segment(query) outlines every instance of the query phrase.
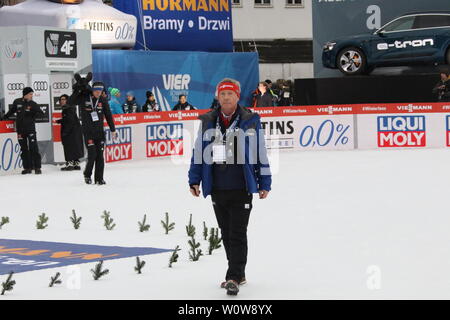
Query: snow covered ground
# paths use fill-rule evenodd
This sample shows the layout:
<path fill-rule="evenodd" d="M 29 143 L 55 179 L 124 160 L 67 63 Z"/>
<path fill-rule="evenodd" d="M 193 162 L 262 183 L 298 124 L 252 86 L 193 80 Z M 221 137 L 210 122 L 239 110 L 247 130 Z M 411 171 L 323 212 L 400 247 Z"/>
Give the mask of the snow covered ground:
<path fill-rule="evenodd" d="M 247 271 L 248 284 L 242 287 L 237 299 L 313 299 L 450 298 L 450 211 L 447 206 L 450 176 L 450 153 L 446 150 L 400 150 L 402 151 L 281 152 L 279 172 L 273 177 L 273 190 L 266 201 L 255 198 L 249 226 L 249 255 Z M 168 159 L 108 164 L 105 173 L 106 186 L 88 186 L 83 183 L 80 172 L 61 172 L 55 166 L 44 166 L 42 176 L 0 176 L 1 204 L 0 216 L 10 216 L 11 223 L 0 229 L 0 238 L 36 240 L 88 244 L 167 248 L 182 247 L 179 261 L 170 270 L 167 266 L 170 252 L 140 257 L 148 262 L 141 276 L 134 273 L 135 257 L 104 262 L 111 273 L 98 281 L 93 281 L 90 270 L 96 263 L 79 264 L 81 280 L 79 288 L 73 289 L 64 280 L 70 277 L 67 267 L 15 274 L 16 288 L 2 299 L 227 299 L 226 292 L 218 287 L 224 276 L 226 263 L 223 247 L 193 263 L 189 260 L 185 227 L 192 212 L 199 241 L 204 220 L 209 227 L 216 226 L 210 199 L 192 198 L 187 187 L 187 165 L 174 165 Z M 113 231 L 106 231 L 100 217 L 104 209 L 110 211 L 117 225 Z M 167 211 L 176 225 L 174 231 L 166 236 L 160 222 Z M 43 211 L 50 217 L 48 230 L 35 230 L 35 220 Z M 74 230 L 69 219 L 72 208 L 83 218 L 80 230 Z M 152 227 L 148 233 L 139 233 L 137 223 L 145 213 Z M 49 280 L 58 270 L 64 279 L 61 286 L 48 288 Z M 207 241 L 202 241 L 203 252 L 207 251 Z"/>

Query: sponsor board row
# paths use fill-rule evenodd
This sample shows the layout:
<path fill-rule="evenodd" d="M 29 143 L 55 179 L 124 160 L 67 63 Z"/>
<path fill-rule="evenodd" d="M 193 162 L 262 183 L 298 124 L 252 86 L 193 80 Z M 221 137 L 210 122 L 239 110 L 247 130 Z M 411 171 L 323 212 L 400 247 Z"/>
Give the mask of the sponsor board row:
<path fill-rule="evenodd" d="M 336 114 L 330 115 L 273 117 L 263 116 L 261 122 L 265 135 L 267 148 L 271 150 L 287 149 L 300 150 L 339 150 L 393 148 L 442 148 L 450 146 L 450 114 L 442 113 L 428 113 L 416 114 L 399 113 L 395 114 Z M 123 115 L 115 116 L 117 125 L 118 139 L 113 139 L 110 131 L 106 128 L 106 139 L 105 158 L 107 162 L 112 162 L 130 160 L 140 160 L 161 157 L 181 156 L 187 161 L 191 154 L 193 143 L 200 121 L 191 121 L 203 111 L 182 113 L 180 121 L 157 121 L 153 118 L 141 123 L 134 123 L 140 115 Z M 20 151 L 15 133 L 0 134 L 0 173 L 13 172 L 21 168 L 20 157 Z M 0 129 L 7 132 L 12 131 L 13 124 L 9 122 L 0 122 Z M 54 130 L 54 137 L 58 138 L 59 127 L 55 123 Z M 62 144 L 55 138 L 55 145 Z M 54 121 L 59 117 L 55 116 Z"/>

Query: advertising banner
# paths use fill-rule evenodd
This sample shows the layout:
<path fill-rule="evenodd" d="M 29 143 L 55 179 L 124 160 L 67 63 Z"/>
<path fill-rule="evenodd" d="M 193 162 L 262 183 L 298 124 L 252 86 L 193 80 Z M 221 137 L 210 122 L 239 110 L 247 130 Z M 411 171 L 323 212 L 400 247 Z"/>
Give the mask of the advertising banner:
<path fill-rule="evenodd" d="M 20 156 L 20 146 L 17 140 L 17 135 L 14 131 L 14 124 L 10 121 L 0 121 L 0 175 L 10 174 L 15 173 L 19 173 L 22 169 L 22 162 Z"/>
<path fill-rule="evenodd" d="M 7 274 L 11 272 L 17 273 L 58 267 L 81 264 L 91 262 L 116 259 L 162 253 L 171 251 L 172 250 L 147 247 L 129 247 L 107 246 L 50 242 L 40 241 L 20 240 L 0 239 L 0 275 Z"/>
<path fill-rule="evenodd" d="M 8 112 L 13 103 L 15 99 L 22 98 L 22 91 L 25 87 L 29 86 L 27 76 L 26 74 L 4 74 L 3 77 L 3 83 L 2 83 L 4 95 L 5 103 L 5 113 Z"/>
<path fill-rule="evenodd" d="M 401 16 L 412 13 L 419 14 L 428 14 L 432 12 L 448 12 L 448 0 L 398 0 L 394 1 L 376 0 L 360 0 L 356 1 L 348 0 L 334 1 L 312 0 L 313 12 L 313 38 L 314 70 L 315 77 L 343 77 L 343 73 L 336 68 L 330 68 L 338 58 L 339 51 L 352 47 L 362 49 L 362 52 L 354 51 L 346 56 L 357 64 L 368 62 L 379 65 L 384 64 L 398 67 L 392 68 L 376 68 L 372 75 L 399 74 L 415 72 L 423 72 L 425 68 L 432 70 L 434 63 L 445 63 L 445 54 L 448 47 L 448 22 L 443 22 L 443 18 L 434 18 L 429 15 L 423 19 L 406 19 L 402 22 L 394 23 L 383 33 L 374 33 L 388 23 Z M 414 71 L 406 65 L 412 63 L 421 66 Z M 351 64 L 347 64 L 346 68 L 352 68 Z"/>
<path fill-rule="evenodd" d="M 137 19 L 138 23 L 136 34 L 136 49 L 147 48 L 151 50 L 182 51 L 229 52 L 233 52 L 232 16 L 231 12 L 232 6 L 230 0 L 182 0 L 177 1 L 169 0 L 139 0 L 135 1 L 123 0 L 116 0 L 112 2 L 114 7 L 123 12 L 134 15 Z"/>
<path fill-rule="evenodd" d="M 241 82 L 241 98 L 240 103 L 245 106 L 250 106 L 252 101 L 252 94 L 259 80 L 258 57 L 257 53 L 222 53 L 190 52 L 161 52 L 94 50 L 93 57 L 94 79 L 103 81 L 107 87 L 118 88 L 122 93 L 121 100 L 123 104 L 127 91 L 133 91 L 137 101 L 142 106 L 146 101 L 146 91 L 151 91 L 160 107 L 164 111 L 171 110 L 178 102 L 179 94 L 185 94 L 189 103 L 199 109 L 207 109 L 211 106 L 215 93 L 215 87 L 219 81 L 227 77 L 233 78 Z"/>

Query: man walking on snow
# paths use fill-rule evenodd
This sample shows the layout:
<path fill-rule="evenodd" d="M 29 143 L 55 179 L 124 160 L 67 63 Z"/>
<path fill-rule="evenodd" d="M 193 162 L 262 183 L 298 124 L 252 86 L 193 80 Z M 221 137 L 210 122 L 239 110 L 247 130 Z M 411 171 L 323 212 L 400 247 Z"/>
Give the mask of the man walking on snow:
<path fill-rule="evenodd" d="M 198 137 L 195 143 L 189 174 L 190 191 L 193 196 L 199 197 L 201 183 L 204 197 L 211 195 L 214 210 L 222 236 L 228 262 L 228 269 L 221 287 L 226 288 L 229 295 L 236 295 L 239 290 L 239 285 L 245 283 L 245 269 L 247 261 L 247 228 L 252 207 L 253 193 L 259 193 L 259 199 L 265 199 L 271 189 L 271 175 L 264 140 L 264 136 L 259 115 L 237 104 L 240 98 L 240 82 L 228 78 L 221 81 L 216 87 L 220 107 L 200 116 L 201 124 Z"/>

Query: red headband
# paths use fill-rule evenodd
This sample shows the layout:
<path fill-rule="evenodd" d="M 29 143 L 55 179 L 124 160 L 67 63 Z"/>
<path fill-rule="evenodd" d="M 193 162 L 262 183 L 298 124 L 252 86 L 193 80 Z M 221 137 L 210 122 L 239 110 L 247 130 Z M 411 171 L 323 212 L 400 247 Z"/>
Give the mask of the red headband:
<path fill-rule="evenodd" d="M 218 95 L 219 95 L 221 91 L 228 90 L 230 90 L 236 93 L 239 98 L 240 98 L 240 91 L 239 86 L 231 82 L 222 82 L 218 87 Z"/>

